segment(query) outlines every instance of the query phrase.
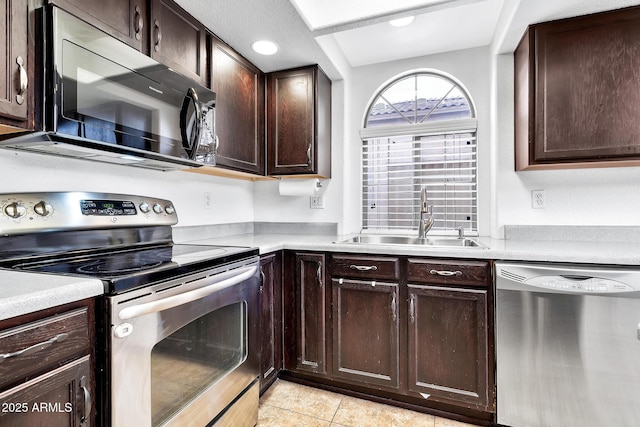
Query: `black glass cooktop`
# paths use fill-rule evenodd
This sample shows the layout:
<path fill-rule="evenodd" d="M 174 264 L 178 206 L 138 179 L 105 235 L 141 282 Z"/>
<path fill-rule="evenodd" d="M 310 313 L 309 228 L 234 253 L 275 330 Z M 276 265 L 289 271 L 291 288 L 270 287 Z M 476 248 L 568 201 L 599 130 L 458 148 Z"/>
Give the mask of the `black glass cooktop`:
<path fill-rule="evenodd" d="M 175 244 L 147 248 L 109 251 L 54 258 L 35 262 L 19 262 L 10 266 L 15 269 L 47 273 L 92 277 L 102 280 L 105 284 L 105 292 L 110 293 L 119 293 L 163 280 L 167 280 L 241 259 L 257 255 L 259 250 L 241 247 Z"/>

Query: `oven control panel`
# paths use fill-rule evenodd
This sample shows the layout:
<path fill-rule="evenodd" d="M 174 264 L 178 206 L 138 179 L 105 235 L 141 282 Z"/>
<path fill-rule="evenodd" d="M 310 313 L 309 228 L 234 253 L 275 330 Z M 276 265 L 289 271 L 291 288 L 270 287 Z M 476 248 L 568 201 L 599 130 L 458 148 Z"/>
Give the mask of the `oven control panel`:
<path fill-rule="evenodd" d="M 172 203 L 168 200 L 142 196 L 117 194 L 84 192 L 50 192 L 38 193 L 0 194 L 0 232 L 5 235 L 19 234 L 40 231 L 57 231 L 79 229 L 175 225 L 178 221 L 176 210 Z"/>

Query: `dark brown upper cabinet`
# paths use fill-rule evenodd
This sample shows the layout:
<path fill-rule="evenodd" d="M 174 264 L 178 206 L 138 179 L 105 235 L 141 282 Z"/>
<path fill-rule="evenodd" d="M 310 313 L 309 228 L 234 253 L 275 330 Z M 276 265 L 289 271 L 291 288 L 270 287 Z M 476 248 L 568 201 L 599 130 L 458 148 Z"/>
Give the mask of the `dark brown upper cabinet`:
<path fill-rule="evenodd" d="M 211 86 L 216 95 L 216 134 L 218 138 L 218 147 L 216 161 L 218 166 L 261 175 L 265 174 L 265 86 L 264 75 L 260 70 L 230 47 L 215 37 L 211 35 Z"/>
<path fill-rule="evenodd" d="M 269 73 L 267 78 L 267 175 L 306 175 L 327 178 L 331 177 L 331 82 L 318 66 L 314 66 Z"/>
<path fill-rule="evenodd" d="M 30 65 L 32 58 L 28 51 L 28 0 L 6 0 L 0 8 L 0 33 L 4 36 L 0 42 L 0 69 L 4 78 L 0 79 L 0 134 L 9 133 L 31 128 L 28 115 L 32 101 L 31 93 L 33 93 L 28 84 L 33 75 L 33 71 Z"/>
<path fill-rule="evenodd" d="M 533 25 L 529 27 L 515 52 L 515 170 L 583 167 L 640 165 L 640 128 L 636 125 L 640 117 L 640 42 L 640 6 L 615 11 Z"/>
<path fill-rule="evenodd" d="M 207 75 L 206 38 L 208 33 L 203 25 L 173 2 L 164 0 L 151 0 L 150 43 L 150 56 L 160 62 L 170 67 L 174 70 L 190 78 L 204 86 L 208 86 Z"/>
<path fill-rule="evenodd" d="M 146 52 L 148 48 L 148 40 L 149 28 L 147 4 L 147 0 L 55 0 L 51 3 L 56 4 L 71 13 L 89 22 L 93 25 L 138 50 Z"/>

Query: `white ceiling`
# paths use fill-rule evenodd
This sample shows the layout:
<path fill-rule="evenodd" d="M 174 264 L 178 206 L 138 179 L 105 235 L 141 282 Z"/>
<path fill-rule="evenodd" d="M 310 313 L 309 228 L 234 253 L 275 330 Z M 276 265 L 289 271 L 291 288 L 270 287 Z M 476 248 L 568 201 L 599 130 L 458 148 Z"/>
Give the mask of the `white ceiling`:
<path fill-rule="evenodd" d="M 340 80 L 341 76 L 335 64 L 335 52 L 331 52 L 332 58 L 321 48 L 318 39 L 331 39 L 352 67 L 493 44 L 499 52 L 512 52 L 527 26 L 532 23 L 640 4 L 637 0 L 330 0 L 178 0 L 179 4 L 235 49 L 265 72 L 318 63 L 332 80 Z M 280 51 L 274 56 L 262 56 L 253 52 L 250 47 L 253 41 L 264 38 L 271 39 L 279 45 Z M 415 14 L 416 20 L 406 28 L 394 28 L 387 23 L 390 19 Z"/>

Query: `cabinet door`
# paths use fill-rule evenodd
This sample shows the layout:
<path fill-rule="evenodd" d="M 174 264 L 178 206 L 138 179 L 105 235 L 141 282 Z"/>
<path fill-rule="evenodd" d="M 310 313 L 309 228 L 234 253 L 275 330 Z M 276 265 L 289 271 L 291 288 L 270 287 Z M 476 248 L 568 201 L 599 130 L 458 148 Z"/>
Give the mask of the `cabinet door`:
<path fill-rule="evenodd" d="M 88 355 L 77 360 L 4 392 L 0 393 L 0 425 L 4 426 L 19 427 L 45 426 L 50 427 L 88 427 L 94 424 L 92 412 L 93 403 L 90 376 L 90 361 Z"/>
<path fill-rule="evenodd" d="M 264 133 L 265 107 L 264 74 L 256 67 L 228 46 L 212 36 L 211 55 L 211 83 L 212 89 L 216 94 L 216 117 L 215 130 L 219 143 L 216 159 L 217 165 L 242 171 L 264 175 L 265 169 L 264 157 L 265 153 L 265 138 Z"/>
<path fill-rule="evenodd" d="M 408 289 L 409 300 L 408 313 L 408 342 L 409 354 L 408 361 L 409 391 L 429 395 L 429 399 L 461 406 L 488 409 L 490 405 L 489 398 L 489 371 L 488 360 L 489 350 L 487 320 L 487 292 L 483 290 L 414 285 L 409 284 Z"/>
<path fill-rule="evenodd" d="M 330 142 L 331 124 L 330 120 L 331 82 L 318 67 L 303 68 L 272 73 L 267 76 L 267 118 L 268 122 L 267 171 L 269 175 L 316 175 L 330 178 Z"/>
<path fill-rule="evenodd" d="M 640 6 L 615 11 L 532 25 L 515 52 L 516 170 L 551 168 L 596 165 L 592 162 L 608 162 L 605 166 L 623 165 L 620 160 L 636 166 L 640 160 L 640 130 L 636 124 L 640 111 L 640 82 L 636 71 L 640 66 Z"/>
<path fill-rule="evenodd" d="M 295 263 L 295 276 L 290 286 L 294 289 L 287 289 L 284 310 L 285 319 L 285 337 L 287 341 L 286 345 L 288 353 L 285 357 L 285 367 L 296 371 L 326 375 L 326 340 L 327 336 L 326 323 L 325 266 L 325 254 L 307 253 L 296 253 L 294 257 Z"/>
<path fill-rule="evenodd" d="M 0 32 L 3 36 L 0 42 L 0 68 L 4 77 L 0 81 L 0 134 L 20 130 L 16 127 L 27 128 L 28 110 L 30 99 L 26 90 L 20 88 L 27 84 L 29 75 L 27 73 L 30 67 L 28 63 L 29 57 L 27 49 L 28 31 L 28 19 L 27 0 L 6 0 L 0 8 Z M 6 123 L 10 126 L 2 126 Z"/>
<path fill-rule="evenodd" d="M 282 367 L 281 299 L 281 262 L 279 254 L 275 253 L 262 257 L 261 262 L 262 284 L 260 290 L 261 317 L 260 315 L 261 364 L 260 387 L 262 393 L 277 377 L 278 372 Z"/>
<path fill-rule="evenodd" d="M 206 30 L 201 24 L 172 1 L 166 0 L 151 0 L 151 32 L 150 51 L 151 57 L 199 83 L 207 87 L 206 66 L 207 62 L 206 55 Z"/>
<path fill-rule="evenodd" d="M 148 29 L 147 6 L 146 0 L 54 0 L 53 3 L 57 4 L 71 13 L 82 18 L 96 27 L 106 32 L 138 50 L 145 51 L 148 41 Z"/>
<path fill-rule="evenodd" d="M 333 344 L 333 378 L 395 388 L 399 388 L 399 324 L 398 301 L 398 285 L 394 283 L 340 279 L 332 278 Z"/>

